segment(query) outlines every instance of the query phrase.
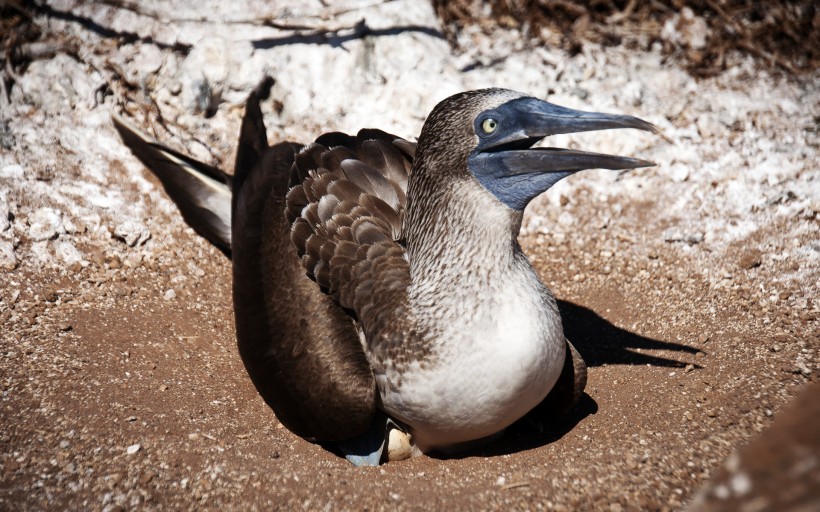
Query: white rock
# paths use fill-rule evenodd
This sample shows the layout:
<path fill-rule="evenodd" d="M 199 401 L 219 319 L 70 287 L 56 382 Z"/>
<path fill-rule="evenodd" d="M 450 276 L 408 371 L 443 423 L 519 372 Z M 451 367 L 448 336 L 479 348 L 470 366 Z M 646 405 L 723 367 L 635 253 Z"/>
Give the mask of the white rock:
<path fill-rule="evenodd" d="M 575 224 L 575 218 L 570 212 L 564 211 L 560 213 L 558 219 L 558 223 L 563 226 L 570 226 Z"/>
<path fill-rule="evenodd" d="M 71 234 L 75 234 L 84 231 L 84 227 L 77 225 L 71 218 L 65 217 L 63 219 L 63 228 L 66 233 Z"/>
<path fill-rule="evenodd" d="M 169 289 L 164 293 L 163 298 L 166 300 L 172 300 L 176 297 L 176 293 L 173 289 Z"/>
<path fill-rule="evenodd" d="M 126 449 L 126 453 L 130 455 L 137 453 L 141 448 L 141 444 L 135 444 L 128 446 Z"/>
<path fill-rule="evenodd" d="M 706 113 L 708 114 L 703 114 L 698 117 L 696 123 L 699 134 L 704 138 L 721 137 L 725 135 L 726 130 L 716 115 Z"/>
<path fill-rule="evenodd" d="M 54 239 L 62 232 L 63 228 L 61 214 L 57 211 L 51 208 L 43 207 L 35 211 L 28 219 L 29 225 L 29 237 L 34 241 L 42 241 Z"/>
<path fill-rule="evenodd" d="M 14 244 L 10 241 L 4 240 L 0 240 L 0 269 L 7 270 L 13 270 L 17 265 L 17 258 L 14 249 Z"/>
<path fill-rule="evenodd" d="M 752 482 L 750 478 L 746 472 L 740 472 L 734 475 L 733 475 L 730 481 L 730 485 L 732 490 L 736 496 L 743 496 L 749 492 L 752 488 Z"/>
<path fill-rule="evenodd" d="M 60 146 L 69 151 L 76 153 L 80 153 L 82 152 L 87 141 L 82 139 L 74 126 L 69 126 L 60 131 L 59 142 Z"/>
<path fill-rule="evenodd" d="M 136 251 L 129 251 L 123 258 L 123 263 L 128 267 L 135 268 L 141 265 L 141 264 L 145 256 L 141 253 Z"/>
<path fill-rule="evenodd" d="M 9 219 L 10 215 L 10 210 L 5 202 L 0 197 L 0 232 L 3 232 L 7 230 L 11 227 L 11 223 Z"/>
<path fill-rule="evenodd" d="M 12 94 L 15 100 L 32 104 L 38 107 L 40 111 L 48 114 L 57 113 L 62 114 L 67 106 L 74 108 L 94 105 L 94 92 L 98 87 L 102 77 L 97 72 L 89 72 L 87 65 L 66 54 L 59 54 L 51 59 L 43 59 L 32 62 L 25 73 L 20 75 L 19 86 L 14 88 Z M 26 95 L 18 99 L 17 95 Z"/>
<path fill-rule="evenodd" d="M 61 261 L 68 266 L 78 263 L 84 267 L 88 265 L 88 262 L 84 259 L 83 255 L 70 241 L 64 240 L 57 240 L 54 244 L 54 248 L 55 256 Z"/>
<path fill-rule="evenodd" d="M 23 178 L 24 174 L 24 170 L 22 166 L 17 164 L 12 164 L 0 168 L 0 178 L 8 179 L 10 180 L 15 179 L 19 179 Z"/>
<path fill-rule="evenodd" d="M 114 230 L 114 236 L 125 242 L 130 247 L 141 245 L 145 243 L 151 237 L 151 233 L 145 225 L 139 222 L 128 220 L 116 226 Z"/>
<path fill-rule="evenodd" d="M 708 25 L 702 17 L 696 16 L 690 8 L 684 7 L 679 14 L 672 17 L 665 23 L 661 33 L 662 39 L 666 40 L 676 45 L 696 49 L 701 49 L 706 47 L 708 32 Z"/>
<path fill-rule="evenodd" d="M 31 244 L 30 252 L 34 259 L 36 261 L 42 264 L 47 264 L 53 262 L 53 257 L 49 249 L 49 242 L 45 241 L 38 241 Z"/>
<path fill-rule="evenodd" d="M 221 99 L 223 93 L 229 86 L 233 71 L 239 69 L 245 62 L 249 61 L 253 53 L 253 48 L 249 41 L 230 43 L 220 37 L 206 37 L 197 42 L 183 62 L 180 69 L 183 98 L 183 103 L 187 111 L 191 113 L 200 113 L 216 109 Z"/>
<path fill-rule="evenodd" d="M 682 182 L 687 180 L 689 176 L 690 170 L 689 166 L 685 164 L 681 163 L 676 163 L 668 167 L 665 173 L 669 176 L 672 181 L 677 182 Z"/>
<path fill-rule="evenodd" d="M 147 75 L 154 74 L 160 69 L 164 61 L 162 52 L 156 45 L 150 44 L 140 44 L 138 52 L 136 56 L 133 60 L 133 65 L 141 74 L 140 78 L 144 80 Z"/>

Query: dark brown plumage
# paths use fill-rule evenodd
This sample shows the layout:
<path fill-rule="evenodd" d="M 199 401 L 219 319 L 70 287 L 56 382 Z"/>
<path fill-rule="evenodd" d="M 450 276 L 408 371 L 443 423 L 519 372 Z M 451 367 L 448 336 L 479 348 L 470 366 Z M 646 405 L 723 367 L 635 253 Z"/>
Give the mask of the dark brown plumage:
<path fill-rule="evenodd" d="M 234 177 L 155 144 L 115 117 L 115 124 L 127 145 L 159 178 L 189 224 L 233 259 L 233 293 L 239 351 L 252 381 L 285 426 L 302 437 L 318 441 L 346 440 L 362 434 L 372 422 L 377 408 L 393 400 L 385 410 L 414 427 L 413 421 L 425 428 L 424 449 L 458 445 L 496 432 L 528 410 L 504 405 L 529 384 L 514 377 L 517 367 L 536 377 L 545 389 L 526 390 L 529 409 L 556 383 L 540 408 L 563 412 L 579 400 L 586 381 L 586 369 L 580 356 L 564 339 L 554 299 L 535 274 L 516 241 L 523 211 L 511 206 L 522 197 L 506 195 L 491 182 L 479 181 L 467 161 L 476 154 L 476 124 L 484 111 L 509 116 L 537 100 L 508 90 L 484 90 L 459 94 L 441 103 L 429 116 L 417 145 L 379 130 L 361 130 L 355 137 L 340 133 L 327 133 L 306 147 L 286 141 L 269 147 L 257 96 L 250 96 L 243 120 Z M 459 392 L 484 385 L 470 380 L 494 375 L 493 353 L 507 357 L 505 327 L 517 332 L 525 344 L 510 340 L 511 367 L 498 369 L 504 389 L 491 390 L 486 418 L 462 402 L 458 416 L 448 417 L 447 409 Z M 543 103 L 557 133 L 567 133 L 576 118 L 582 129 L 652 126 L 634 118 L 580 113 Z M 489 147 L 488 158 L 515 158 L 515 149 L 528 148 L 540 134 Z M 451 339 L 461 340 L 470 352 L 467 377 L 448 389 L 448 371 L 457 371 L 459 343 L 448 345 Z M 620 168 L 633 168 L 648 162 L 588 153 L 582 157 Z M 521 159 L 574 158 L 580 151 L 531 152 L 520 152 Z M 414 395 L 402 391 L 407 370 L 414 370 Z M 527 357 L 531 349 L 552 369 L 542 370 Z M 435 397 L 434 409 L 425 409 L 424 397 Z M 522 327 L 516 324 L 519 306 L 525 310 Z M 554 181 L 531 187 L 535 194 Z M 432 374 L 433 382 L 428 390 L 425 379 Z M 456 425 L 451 436 L 448 430 L 451 419 Z M 438 416 L 428 422 L 427 410 Z M 491 329 L 486 335 L 475 325 Z M 444 388 L 448 398 L 437 395 Z"/>
<path fill-rule="evenodd" d="M 308 277 L 290 241 L 291 227 L 286 217 L 285 200 L 297 145 L 282 142 L 268 149 L 258 101 L 252 96 L 248 103 L 240 138 L 241 143 L 237 156 L 236 180 L 239 185 L 234 196 L 232 237 L 234 281 L 233 293 L 239 351 L 250 376 L 260 393 L 286 427 L 302 437 L 320 440 L 345 439 L 359 434 L 368 427 L 375 411 L 375 386 L 372 373 L 359 343 L 358 333 L 348 315 Z"/>

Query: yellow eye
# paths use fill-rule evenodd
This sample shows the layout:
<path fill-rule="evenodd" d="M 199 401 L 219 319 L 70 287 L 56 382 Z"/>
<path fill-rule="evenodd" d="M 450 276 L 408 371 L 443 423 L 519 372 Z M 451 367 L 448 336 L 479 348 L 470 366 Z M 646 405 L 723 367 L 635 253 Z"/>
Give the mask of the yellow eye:
<path fill-rule="evenodd" d="M 498 123 L 495 119 L 487 118 L 481 124 L 481 128 L 485 134 L 491 134 L 496 131 L 498 127 Z"/>

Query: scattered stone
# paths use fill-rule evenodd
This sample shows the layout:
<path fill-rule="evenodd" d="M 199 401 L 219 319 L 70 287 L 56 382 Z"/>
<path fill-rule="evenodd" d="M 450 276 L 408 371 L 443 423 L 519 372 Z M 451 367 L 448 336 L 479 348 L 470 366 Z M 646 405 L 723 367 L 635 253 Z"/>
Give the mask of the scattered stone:
<path fill-rule="evenodd" d="M 146 226 L 139 222 L 128 220 L 115 227 L 114 232 L 114 236 L 118 239 L 124 242 L 130 247 L 138 246 L 143 244 L 151 237 L 151 233 Z"/>
<path fill-rule="evenodd" d="M 730 486 L 732 490 L 736 496 L 742 496 L 746 494 L 751 490 L 752 484 L 751 480 L 748 475 L 744 472 L 740 472 L 734 475 L 733 475 L 730 481 Z"/>
<path fill-rule="evenodd" d="M 132 295 L 132 289 L 125 285 L 117 284 L 112 287 L 112 291 L 115 296 L 120 297 L 126 297 Z"/>
<path fill-rule="evenodd" d="M 89 264 L 84 258 L 82 253 L 73 245 L 73 243 L 67 240 L 57 240 L 54 244 L 54 251 L 56 257 L 68 266 L 71 266 L 78 263 L 81 266 L 85 266 Z"/>
<path fill-rule="evenodd" d="M 106 264 L 108 268 L 114 270 L 122 268 L 122 262 L 118 255 L 114 254 L 108 254 L 110 255 L 105 255 L 104 259 L 104 263 Z"/>
<path fill-rule="evenodd" d="M 62 231 L 63 227 L 60 213 L 53 209 L 46 207 L 42 207 L 35 211 L 29 218 L 29 237 L 34 241 L 42 241 L 51 240 L 57 237 Z"/>
<path fill-rule="evenodd" d="M 66 233 L 71 234 L 75 234 L 85 232 L 86 229 L 84 225 L 76 223 L 73 219 L 64 216 L 63 221 L 63 228 Z"/>
<path fill-rule="evenodd" d="M 689 177 L 690 172 L 690 168 L 687 164 L 679 163 L 674 163 L 667 169 L 666 173 L 670 178 L 673 182 L 680 183 L 686 181 Z"/>
<path fill-rule="evenodd" d="M 176 294 L 174 290 L 173 289 L 169 289 L 164 293 L 163 298 L 166 300 L 171 300 L 175 298 Z"/>
<path fill-rule="evenodd" d="M 7 205 L 0 198 L 0 232 L 3 232 L 7 230 L 11 227 L 11 213 Z"/>
<path fill-rule="evenodd" d="M 740 257 L 738 261 L 738 264 L 741 269 L 747 270 L 758 267 L 762 264 L 762 255 L 761 251 L 755 249 L 751 249 L 744 252 Z"/>
<path fill-rule="evenodd" d="M 42 264 L 48 264 L 52 263 L 53 259 L 52 254 L 49 249 L 49 245 L 48 241 L 37 241 L 32 243 L 30 248 L 30 252 L 34 259 L 36 261 Z"/>
<path fill-rule="evenodd" d="M 24 171 L 23 167 L 17 164 L 12 164 L 0 168 L 0 178 L 10 179 L 8 180 L 22 179 L 24 176 Z"/>
<path fill-rule="evenodd" d="M 148 76 L 157 73 L 161 67 L 164 60 L 162 51 L 156 45 L 150 44 L 140 44 L 137 55 L 133 59 L 132 63 L 140 81 L 146 80 Z"/>
<path fill-rule="evenodd" d="M 56 302 L 59 298 L 59 294 L 57 290 L 53 288 L 52 288 L 45 290 L 43 297 L 47 302 Z"/>
<path fill-rule="evenodd" d="M 709 34 L 708 26 L 704 18 L 698 16 L 688 7 L 684 7 L 680 12 L 667 20 L 661 32 L 661 38 L 675 45 L 695 50 L 702 49 L 706 47 Z"/>
<path fill-rule="evenodd" d="M 801 361 L 800 361 L 796 363 L 795 371 L 794 369 L 793 373 L 798 374 L 798 373 L 803 375 L 807 377 L 811 375 L 812 371 L 811 370 L 806 364 Z"/>
<path fill-rule="evenodd" d="M 709 340 L 709 335 L 706 333 L 701 333 L 698 338 L 698 342 L 701 344 L 704 344 L 708 342 Z"/>
<path fill-rule="evenodd" d="M 726 129 L 715 114 L 707 113 L 699 116 L 696 122 L 699 134 L 704 138 L 724 137 L 726 133 Z"/>
<path fill-rule="evenodd" d="M 689 373 L 693 371 L 694 369 L 694 365 L 692 364 L 687 364 L 684 370 L 685 373 Z"/>
<path fill-rule="evenodd" d="M 139 267 L 142 263 L 144 256 L 141 252 L 131 251 L 125 255 L 123 261 L 124 265 L 130 268 L 135 268 Z"/>
<path fill-rule="evenodd" d="M 67 322 L 60 322 L 62 323 L 58 324 L 58 328 L 60 331 L 67 332 L 72 330 L 73 328 L 72 324 L 71 324 Z"/>
<path fill-rule="evenodd" d="M 0 240 L 0 269 L 7 270 L 14 270 L 17 266 L 17 258 L 14 249 L 14 244 L 10 241 L 4 240 Z"/>
<path fill-rule="evenodd" d="M 128 446 L 126 449 L 126 453 L 130 455 L 137 453 L 141 449 L 141 445 L 139 444 L 135 444 Z"/>

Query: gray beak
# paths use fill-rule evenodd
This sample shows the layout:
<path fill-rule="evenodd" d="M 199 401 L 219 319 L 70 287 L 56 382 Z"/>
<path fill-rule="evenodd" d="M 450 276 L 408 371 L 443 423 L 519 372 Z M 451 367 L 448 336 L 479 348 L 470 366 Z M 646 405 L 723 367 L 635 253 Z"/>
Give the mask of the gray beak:
<path fill-rule="evenodd" d="M 495 161 L 504 166 L 508 176 L 537 172 L 570 172 L 593 168 L 619 170 L 653 166 L 653 162 L 641 159 L 602 154 L 570 149 L 546 148 L 516 149 L 524 142 L 531 144 L 547 136 L 561 134 L 612 129 L 630 128 L 659 133 L 654 125 L 633 116 L 580 111 L 563 107 L 533 98 L 524 98 L 507 103 L 499 108 L 500 122 L 516 128 L 500 134 L 483 151 L 499 152 Z"/>

